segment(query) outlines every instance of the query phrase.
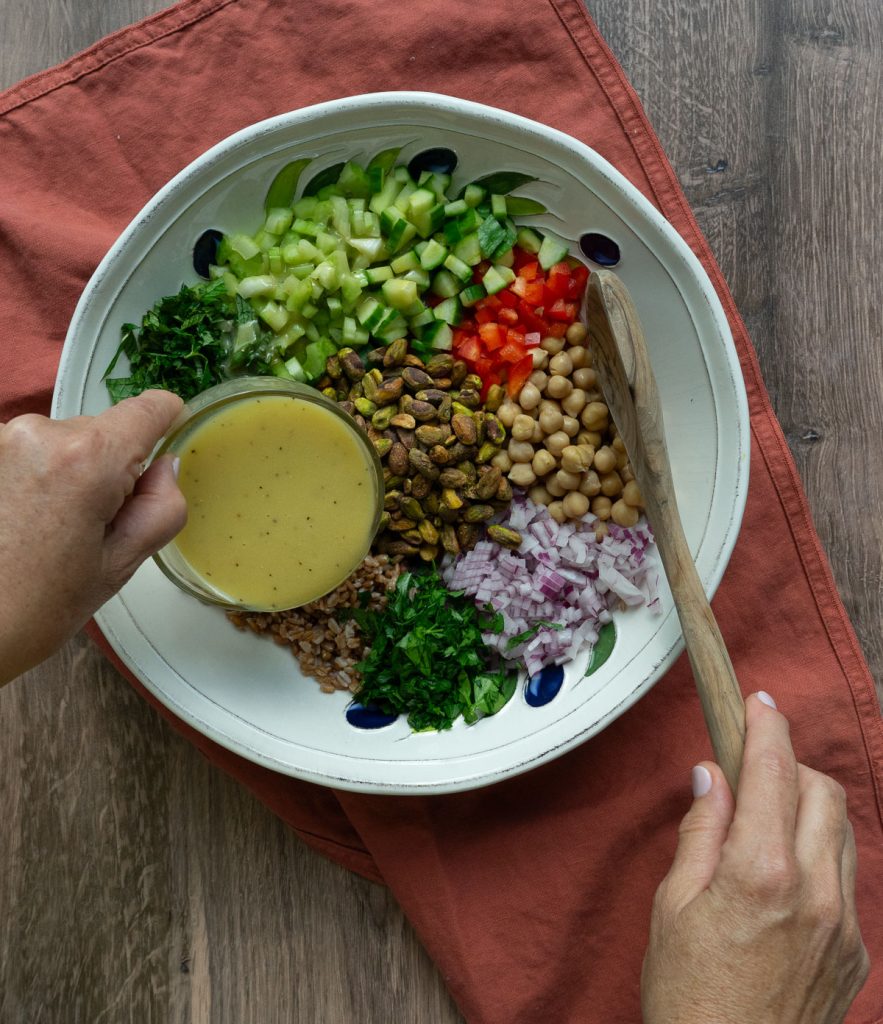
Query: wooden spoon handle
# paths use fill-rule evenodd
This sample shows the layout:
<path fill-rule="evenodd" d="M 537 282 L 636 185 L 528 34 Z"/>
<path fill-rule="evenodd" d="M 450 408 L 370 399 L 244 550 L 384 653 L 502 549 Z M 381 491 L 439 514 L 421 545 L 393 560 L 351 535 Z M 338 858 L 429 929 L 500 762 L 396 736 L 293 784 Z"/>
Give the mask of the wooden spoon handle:
<path fill-rule="evenodd" d="M 737 786 L 744 744 L 744 705 L 733 667 L 689 550 L 677 506 L 666 443 L 660 402 L 638 315 L 626 288 L 615 274 L 605 270 L 590 275 L 584 311 L 594 353 L 594 365 L 610 410 L 625 444 L 675 602 L 714 754 L 735 794 Z"/>

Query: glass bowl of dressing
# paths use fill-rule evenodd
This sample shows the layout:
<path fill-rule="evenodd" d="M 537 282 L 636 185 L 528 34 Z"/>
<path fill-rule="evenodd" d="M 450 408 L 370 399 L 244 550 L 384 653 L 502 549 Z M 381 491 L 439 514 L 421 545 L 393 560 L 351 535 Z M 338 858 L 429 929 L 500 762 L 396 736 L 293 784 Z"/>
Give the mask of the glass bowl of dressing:
<path fill-rule="evenodd" d="M 180 459 L 178 482 L 188 504 L 188 523 L 181 532 L 153 557 L 161 570 L 184 591 L 206 603 L 247 611 L 281 611 L 315 601 L 342 583 L 368 554 L 383 510 L 384 485 L 380 461 L 371 440 L 336 403 L 309 386 L 276 378 L 242 377 L 212 387 L 189 402 L 158 447 L 154 458 L 170 453 Z"/>

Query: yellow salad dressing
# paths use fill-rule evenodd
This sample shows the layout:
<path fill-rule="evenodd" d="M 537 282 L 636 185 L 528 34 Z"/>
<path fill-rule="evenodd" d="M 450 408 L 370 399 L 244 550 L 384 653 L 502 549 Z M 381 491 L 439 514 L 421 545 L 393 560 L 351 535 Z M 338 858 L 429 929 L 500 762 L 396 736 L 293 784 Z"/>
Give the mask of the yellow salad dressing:
<path fill-rule="evenodd" d="M 228 404 L 194 429 L 180 447 L 179 485 L 188 503 L 188 524 L 174 541 L 182 557 L 210 586 L 240 604 L 268 609 L 296 607 L 320 597 L 340 583 L 367 552 L 377 511 L 376 470 L 369 454 L 352 429 L 334 412 L 307 400 L 268 395 Z"/>

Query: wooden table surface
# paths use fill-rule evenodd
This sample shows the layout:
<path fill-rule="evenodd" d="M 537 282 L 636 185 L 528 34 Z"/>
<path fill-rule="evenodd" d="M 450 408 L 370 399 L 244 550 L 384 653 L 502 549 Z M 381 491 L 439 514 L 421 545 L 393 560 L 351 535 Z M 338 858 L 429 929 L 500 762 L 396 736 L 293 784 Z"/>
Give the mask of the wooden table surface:
<path fill-rule="evenodd" d="M 447 1023 L 462 1020 L 434 968 L 387 891 L 344 872 L 304 847 L 259 803 L 213 768 L 168 728 L 81 637 L 50 661 L 0 693 L 0 1024 L 153 1024 Z M 805 484 L 821 539 L 876 680 L 883 684 L 883 329 L 883 52 L 883 7 L 878 0 L 789 0 L 590 0 L 589 8 L 640 95 L 745 317 L 779 418 Z M 0 88 L 67 57 L 105 34 L 168 5 L 161 0 L 0 1 Z"/>

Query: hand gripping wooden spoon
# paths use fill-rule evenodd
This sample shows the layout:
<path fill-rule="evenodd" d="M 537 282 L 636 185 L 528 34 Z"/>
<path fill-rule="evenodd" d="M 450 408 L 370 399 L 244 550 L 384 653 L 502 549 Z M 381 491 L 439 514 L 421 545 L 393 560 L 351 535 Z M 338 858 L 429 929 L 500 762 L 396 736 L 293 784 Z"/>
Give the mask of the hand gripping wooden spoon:
<path fill-rule="evenodd" d="M 593 353 L 593 362 L 605 399 L 625 445 L 676 606 L 714 754 L 735 794 L 737 788 L 745 735 L 744 705 L 732 664 L 700 580 L 683 531 L 672 480 L 659 397 L 638 314 L 624 284 L 609 270 L 590 274 L 582 311 Z"/>

